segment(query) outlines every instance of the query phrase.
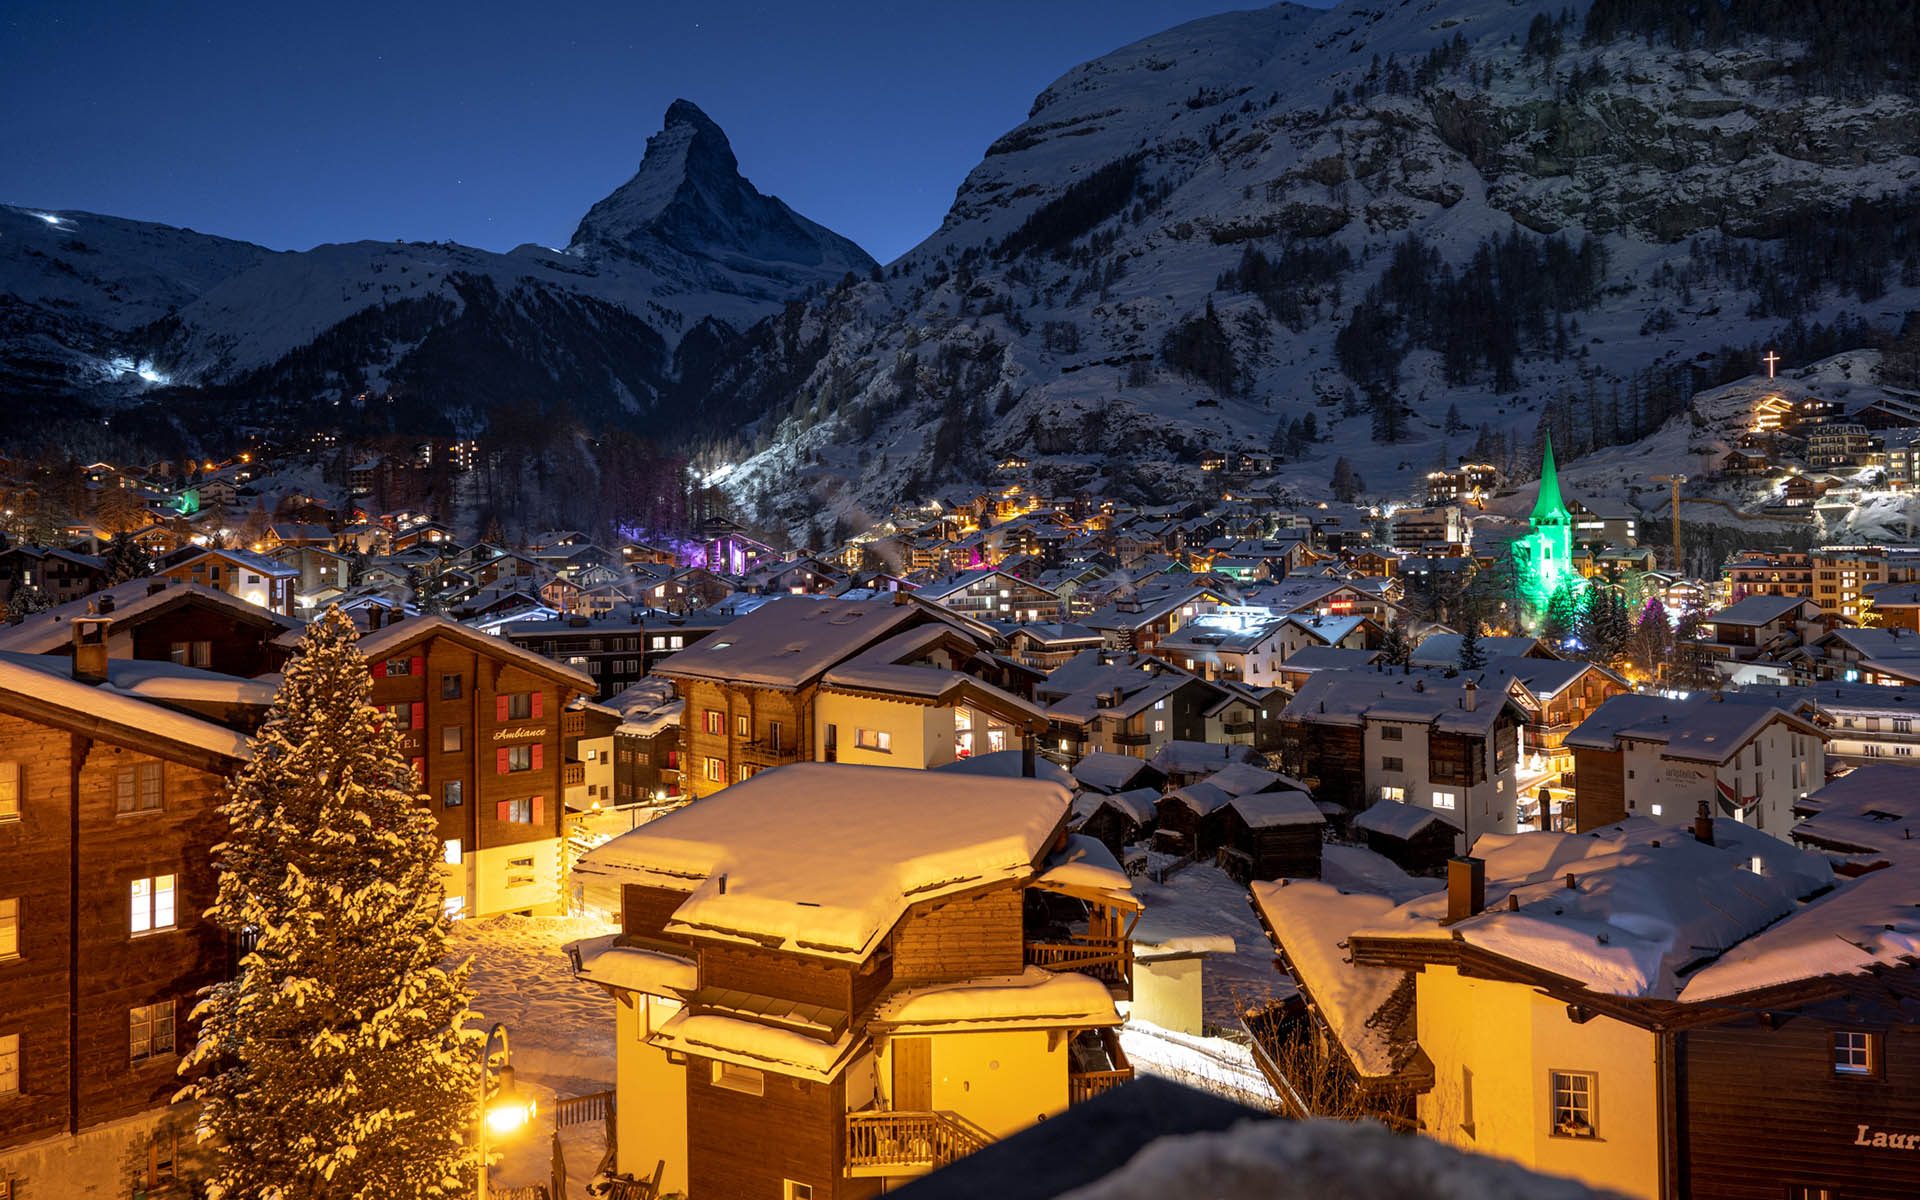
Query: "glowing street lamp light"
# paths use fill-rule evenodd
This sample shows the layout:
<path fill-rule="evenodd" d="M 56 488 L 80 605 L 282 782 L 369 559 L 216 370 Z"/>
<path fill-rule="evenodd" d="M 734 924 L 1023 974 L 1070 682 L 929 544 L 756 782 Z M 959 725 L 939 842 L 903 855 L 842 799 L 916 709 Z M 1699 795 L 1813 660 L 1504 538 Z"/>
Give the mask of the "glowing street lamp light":
<path fill-rule="evenodd" d="M 506 1137 L 529 1125 L 536 1114 L 537 1106 L 531 1098 L 521 1096 L 517 1091 L 507 1030 L 503 1024 L 495 1023 L 490 1029 L 483 1049 L 479 1083 L 479 1118 L 477 1122 L 478 1169 L 476 1194 L 477 1200 L 487 1200 L 488 1190 L 489 1135 Z M 498 1043 L 498 1068 L 494 1068 L 496 1039 Z"/>

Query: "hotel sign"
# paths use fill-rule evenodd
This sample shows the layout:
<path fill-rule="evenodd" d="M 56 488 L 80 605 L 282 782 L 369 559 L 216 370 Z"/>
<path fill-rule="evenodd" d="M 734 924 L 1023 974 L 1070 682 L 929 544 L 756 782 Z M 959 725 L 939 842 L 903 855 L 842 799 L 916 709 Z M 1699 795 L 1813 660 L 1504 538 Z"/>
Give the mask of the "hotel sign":
<path fill-rule="evenodd" d="M 1902 1131 L 1874 1131 L 1870 1125 L 1860 1124 L 1857 1128 L 1856 1140 L 1853 1144 L 1860 1147 L 1881 1148 L 1908 1151 L 1920 1150 L 1920 1132 Z"/>
<path fill-rule="evenodd" d="M 520 728 L 506 728 L 495 730 L 491 739 L 496 742 L 507 742 L 541 740 L 546 736 L 547 730 L 541 727 L 524 727 Z"/>

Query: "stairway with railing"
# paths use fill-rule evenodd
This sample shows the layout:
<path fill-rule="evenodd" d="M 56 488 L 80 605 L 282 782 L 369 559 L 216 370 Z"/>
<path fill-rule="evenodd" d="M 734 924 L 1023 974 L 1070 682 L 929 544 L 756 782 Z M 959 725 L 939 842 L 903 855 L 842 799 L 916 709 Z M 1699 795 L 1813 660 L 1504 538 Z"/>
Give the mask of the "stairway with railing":
<path fill-rule="evenodd" d="M 946 1111 L 898 1111 L 868 1110 L 846 1114 L 846 1173 L 852 1177 L 907 1176 L 929 1172 L 984 1148 L 994 1140 L 993 1136 L 958 1114 Z"/>

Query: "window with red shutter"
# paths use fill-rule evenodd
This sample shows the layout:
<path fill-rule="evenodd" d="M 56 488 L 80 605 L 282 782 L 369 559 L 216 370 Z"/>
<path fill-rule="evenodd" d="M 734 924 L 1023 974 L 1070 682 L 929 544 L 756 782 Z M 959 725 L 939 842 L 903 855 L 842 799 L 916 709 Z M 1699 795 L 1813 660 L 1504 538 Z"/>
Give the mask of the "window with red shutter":
<path fill-rule="evenodd" d="M 511 801 L 502 800 L 496 803 L 496 815 L 498 821 L 505 822 L 511 822 Z"/>
<path fill-rule="evenodd" d="M 508 774 L 510 769 L 509 758 L 509 750 L 505 747 L 497 749 L 497 774 Z"/>
<path fill-rule="evenodd" d="M 543 769 L 543 745 L 537 743 L 531 746 L 531 755 L 532 769 L 536 771 Z"/>
<path fill-rule="evenodd" d="M 543 824 L 543 817 L 544 797 L 537 796 L 532 798 L 531 807 L 532 824 L 538 826 Z"/>
<path fill-rule="evenodd" d="M 422 677 L 425 673 L 424 665 L 426 660 L 423 655 L 413 655 L 410 660 L 410 673 L 416 677 Z"/>
<path fill-rule="evenodd" d="M 377 679 L 386 677 L 386 664 L 384 660 L 377 660 L 370 663 L 370 672 L 373 677 Z"/>
<path fill-rule="evenodd" d="M 496 721 L 503 723 L 509 720 L 509 696 L 503 693 L 496 696 Z"/>
<path fill-rule="evenodd" d="M 531 707 L 531 718 L 540 719 L 543 715 L 543 691 L 534 691 L 531 695 L 530 701 Z"/>
<path fill-rule="evenodd" d="M 411 706 L 411 729 L 419 730 L 424 728 L 424 720 L 426 707 L 424 703 L 415 703 Z"/>

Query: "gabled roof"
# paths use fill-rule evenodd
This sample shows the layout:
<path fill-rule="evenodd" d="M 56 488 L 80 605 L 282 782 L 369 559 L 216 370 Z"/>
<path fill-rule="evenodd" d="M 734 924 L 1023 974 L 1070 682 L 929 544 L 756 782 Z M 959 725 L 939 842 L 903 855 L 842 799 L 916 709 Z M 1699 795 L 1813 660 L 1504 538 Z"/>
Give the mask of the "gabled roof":
<path fill-rule="evenodd" d="M 1757 627 L 1782 619 L 1802 606 L 1813 603 L 1809 598 L 1797 596 L 1750 595 L 1704 618 L 1704 624 Z"/>
<path fill-rule="evenodd" d="M 1013 884 L 1033 877 L 1067 815 L 1071 797 L 1066 787 L 1048 781 L 840 764 L 802 763 L 763 773 L 626 833 L 586 854 L 576 869 L 583 874 L 685 892 L 667 927 L 677 933 L 855 962 L 866 959 L 911 905 L 995 883 Z"/>
<path fill-rule="evenodd" d="M 444 637 L 483 656 L 506 659 L 531 672 L 560 682 L 588 694 L 597 694 L 600 686 L 586 674 L 516 645 L 504 638 L 486 634 L 465 625 L 439 616 L 424 615 L 408 617 L 363 636 L 357 644 L 363 655 L 371 661 L 395 655 L 416 643 L 430 637 Z"/>
<path fill-rule="evenodd" d="M 111 600 L 111 611 L 104 614 L 117 623 L 133 623 L 186 604 L 214 608 L 235 619 L 273 630 L 272 636 L 302 628 L 300 622 L 211 587 L 159 578 L 142 578 L 123 583 L 29 616 L 15 626 L 0 626 L 0 650 L 42 654 L 59 652 L 70 645 L 73 618 L 95 614 L 103 600 Z"/>
<path fill-rule="evenodd" d="M 0 653 L 0 710 L 80 732 L 97 732 L 106 739 L 140 748 L 159 757 L 188 762 L 203 769 L 223 770 L 251 757 L 246 735 L 211 721 L 167 708 L 110 682 L 96 685 L 72 679 L 69 665 L 57 658 L 34 654 Z"/>
<path fill-rule="evenodd" d="M 1770 723 L 1783 719 L 1810 736 L 1822 738 L 1826 736 L 1816 725 L 1771 699 L 1757 695 L 1725 692 L 1696 694 L 1685 699 L 1633 693 L 1617 695 L 1603 702 L 1583 723 L 1567 735 L 1564 743 L 1570 747 L 1609 750 L 1619 749 L 1622 740 L 1644 741 L 1664 745 L 1664 758 L 1724 765 Z"/>

